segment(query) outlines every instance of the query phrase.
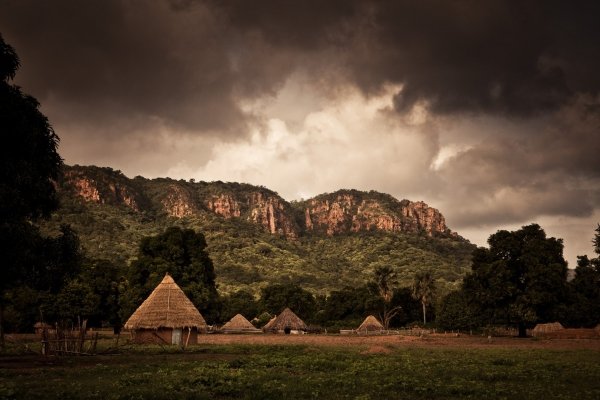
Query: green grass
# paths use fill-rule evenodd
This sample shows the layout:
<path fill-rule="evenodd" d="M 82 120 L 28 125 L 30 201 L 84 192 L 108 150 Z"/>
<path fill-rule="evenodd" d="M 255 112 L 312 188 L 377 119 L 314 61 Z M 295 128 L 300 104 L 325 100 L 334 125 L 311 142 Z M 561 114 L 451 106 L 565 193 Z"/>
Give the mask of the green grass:
<path fill-rule="evenodd" d="M 390 346 L 388 354 L 363 354 L 366 347 L 339 347 L 232 345 L 196 346 L 184 353 L 175 353 L 156 347 L 133 348 L 120 355 L 66 358 L 45 360 L 35 356 L 0 356 L 0 398 L 26 398 L 143 399 L 180 398 L 213 399 L 245 398 L 254 399 L 285 398 L 376 399 L 402 398 L 419 399 L 574 399 L 600 399 L 600 351 L 562 350 L 401 348 Z"/>

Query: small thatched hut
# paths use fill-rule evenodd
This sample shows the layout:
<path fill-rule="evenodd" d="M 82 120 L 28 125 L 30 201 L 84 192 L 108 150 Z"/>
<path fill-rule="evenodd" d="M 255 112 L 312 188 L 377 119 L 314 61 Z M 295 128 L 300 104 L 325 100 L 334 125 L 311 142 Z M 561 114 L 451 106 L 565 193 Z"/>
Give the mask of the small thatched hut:
<path fill-rule="evenodd" d="M 253 326 L 242 314 L 237 314 L 220 329 L 224 333 L 259 333 L 262 331 Z"/>
<path fill-rule="evenodd" d="M 372 315 L 369 315 L 356 330 L 360 333 L 364 333 L 371 332 L 380 331 L 384 329 L 384 326 L 379 322 L 377 318 Z"/>
<path fill-rule="evenodd" d="M 54 328 L 53 326 L 43 322 L 36 322 L 33 327 L 36 334 L 41 335 L 43 332 L 45 330 L 49 332 L 54 330 Z"/>
<path fill-rule="evenodd" d="M 534 336 L 538 336 L 542 335 L 546 333 L 560 331 L 566 329 L 558 322 L 553 322 L 555 323 L 550 323 L 538 324 L 533 328 L 532 335 Z"/>
<path fill-rule="evenodd" d="M 135 342 L 142 343 L 181 344 L 196 344 L 198 332 L 207 331 L 207 325 L 201 314 L 168 273 L 161 282 L 125 323 L 124 327 L 132 332 L 132 337 Z"/>
<path fill-rule="evenodd" d="M 303 333 L 308 329 L 307 325 L 294 313 L 288 308 L 286 308 L 276 317 L 268 323 L 263 328 L 264 332 L 284 333 L 288 334 L 290 333 L 294 334 Z"/>

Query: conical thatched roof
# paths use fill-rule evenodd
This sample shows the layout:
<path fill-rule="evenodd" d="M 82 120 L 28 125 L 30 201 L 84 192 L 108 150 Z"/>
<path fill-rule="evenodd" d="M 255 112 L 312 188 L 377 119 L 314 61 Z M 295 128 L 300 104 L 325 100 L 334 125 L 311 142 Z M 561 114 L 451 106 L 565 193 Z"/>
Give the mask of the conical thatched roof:
<path fill-rule="evenodd" d="M 162 281 L 132 315 L 125 324 L 125 329 L 147 329 L 170 328 L 190 328 L 207 329 L 207 325 L 203 317 L 181 289 L 167 273 Z"/>
<path fill-rule="evenodd" d="M 243 315 L 237 314 L 221 328 L 222 331 L 227 332 L 255 332 L 260 331 L 251 324 Z"/>
<path fill-rule="evenodd" d="M 277 318 L 277 316 L 273 316 L 263 327 L 263 331 L 268 331 L 274 323 Z"/>
<path fill-rule="evenodd" d="M 287 328 L 291 330 L 307 330 L 307 325 L 294 313 L 288 308 L 286 308 L 274 320 L 270 322 L 262 329 L 272 331 L 282 331 Z"/>
<path fill-rule="evenodd" d="M 380 331 L 380 330 L 384 329 L 384 327 L 377 319 L 377 318 L 372 315 L 369 315 L 362 323 L 358 328 L 357 330 L 360 331 Z"/>

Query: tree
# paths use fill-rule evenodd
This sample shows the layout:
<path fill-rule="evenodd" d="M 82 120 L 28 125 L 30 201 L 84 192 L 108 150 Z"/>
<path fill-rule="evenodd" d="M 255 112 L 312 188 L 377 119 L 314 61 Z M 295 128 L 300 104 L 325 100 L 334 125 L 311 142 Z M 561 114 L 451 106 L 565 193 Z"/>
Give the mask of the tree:
<path fill-rule="evenodd" d="M 476 249 L 473 254 L 472 271 L 465 279 L 463 286 L 471 304 L 478 304 L 480 315 L 491 324 L 496 323 L 517 324 L 520 337 L 525 337 L 527 325 L 537 322 L 551 321 L 557 319 L 559 308 L 565 299 L 567 266 L 562 254 L 563 246 L 561 239 L 547 238 L 543 229 L 536 223 L 511 232 L 502 229 L 488 238 L 489 249 L 483 248 Z"/>
<path fill-rule="evenodd" d="M 441 305 L 436 317 L 436 326 L 442 329 L 455 330 L 468 330 L 480 326 L 480 319 L 479 319 L 476 311 L 470 303 L 463 290 L 460 290 L 451 292 L 443 298 Z"/>
<path fill-rule="evenodd" d="M 32 97 L 23 93 L 19 87 L 10 83 L 20 65 L 19 59 L 15 51 L 0 35 L 0 138 L 2 142 L 0 149 L 0 254 L 11 254 L 11 260 L 6 260 L 0 268 L 0 342 L 4 346 L 4 337 L 3 320 L 6 290 L 15 284 L 21 277 L 22 264 L 29 256 L 28 242 L 37 240 L 38 233 L 30 227 L 30 223 L 41 217 L 47 217 L 58 205 L 53 182 L 58 179 L 63 163 L 57 151 L 58 139 L 47 119 L 39 110 L 39 103 Z"/>
<path fill-rule="evenodd" d="M 393 286 L 396 282 L 395 280 L 396 276 L 394 270 L 388 266 L 380 266 L 375 269 L 374 274 L 374 282 L 377 288 L 382 304 L 380 315 L 383 324 L 386 331 L 389 327 L 390 321 L 401 312 L 402 307 L 400 305 L 392 306 L 391 302 L 393 294 Z"/>
<path fill-rule="evenodd" d="M 413 298 L 420 301 L 422 306 L 423 318 L 423 323 L 426 324 L 427 322 L 427 306 L 431 304 L 435 291 L 435 282 L 432 273 L 429 271 L 421 271 L 416 274 L 414 280 L 413 279 L 412 292 Z"/>
<path fill-rule="evenodd" d="M 224 322 L 229 320 L 239 313 L 243 315 L 250 320 L 257 316 L 259 312 L 258 304 L 253 294 L 245 290 L 240 290 L 222 299 L 223 309 L 221 317 L 221 321 Z"/>
<path fill-rule="evenodd" d="M 288 307 L 302 319 L 313 320 L 316 310 L 316 302 L 314 296 L 309 292 L 297 285 L 293 284 L 273 284 L 261 289 L 261 295 L 260 302 L 262 309 L 272 315 L 278 314 Z"/>
<path fill-rule="evenodd" d="M 79 279 L 90 286 L 94 294 L 98 299 L 98 306 L 91 315 L 88 315 L 88 326 L 101 326 L 106 323 L 113 327 L 115 333 L 119 333 L 122 322 L 120 313 L 123 277 L 122 274 L 125 267 L 108 260 L 99 259 L 97 260 L 85 260 Z"/>
<path fill-rule="evenodd" d="M 600 322 L 600 224 L 595 231 L 595 235 L 592 241 L 597 258 L 590 259 L 587 255 L 578 256 L 578 264 L 575 270 L 575 278 L 568 284 L 569 292 L 569 309 L 565 317 L 567 324 L 573 326 L 593 327 Z"/>
<path fill-rule="evenodd" d="M 161 235 L 145 237 L 141 240 L 137 259 L 130 264 L 127 283 L 126 293 L 123 297 L 121 315 L 125 321 L 159 283 L 164 278 L 165 274 L 169 273 L 206 319 L 209 323 L 219 320 L 220 303 L 215 283 L 215 274 L 213 264 L 206 250 L 207 245 L 203 234 L 190 229 L 182 229 L 178 227 L 170 227 Z"/>
<path fill-rule="evenodd" d="M 2 223 L 36 219 L 43 216 L 48 216 L 58 205 L 53 182 L 57 180 L 61 172 L 62 160 L 57 151 L 58 139 L 47 119 L 39 110 L 39 104 L 36 99 L 23 93 L 19 87 L 8 83 L 13 79 L 20 64 L 16 51 L 0 37 L 0 133 L 3 144 L 0 148 L 0 219 Z"/>

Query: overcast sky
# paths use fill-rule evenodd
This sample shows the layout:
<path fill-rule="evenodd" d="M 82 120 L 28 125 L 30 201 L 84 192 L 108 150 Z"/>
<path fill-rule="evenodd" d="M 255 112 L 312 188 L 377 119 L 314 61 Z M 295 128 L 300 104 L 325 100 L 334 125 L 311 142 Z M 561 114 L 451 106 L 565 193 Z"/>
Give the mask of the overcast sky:
<path fill-rule="evenodd" d="M 573 269 L 577 254 L 592 254 L 591 240 L 600 217 L 600 1 L 354 1 L 348 0 L 258 1 L 130 0 L 66 1 L 0 0 L 0 33 L 18 52 L 22 65 L 15 82 L 39 100 L 61 140 L 60 152 L 67 164 L 110 166 L 132 176 L 237 181 L 267 186 L 290 201 L 344 188 L 385 191 L 400 199 L 422 200 L 442 211 L 450 228 L 479 245 L 484 245 L 488 236 L 500 229 L 513 229 L 537 221 L 549 235 L 565 239 L 565 256 Z"/>

